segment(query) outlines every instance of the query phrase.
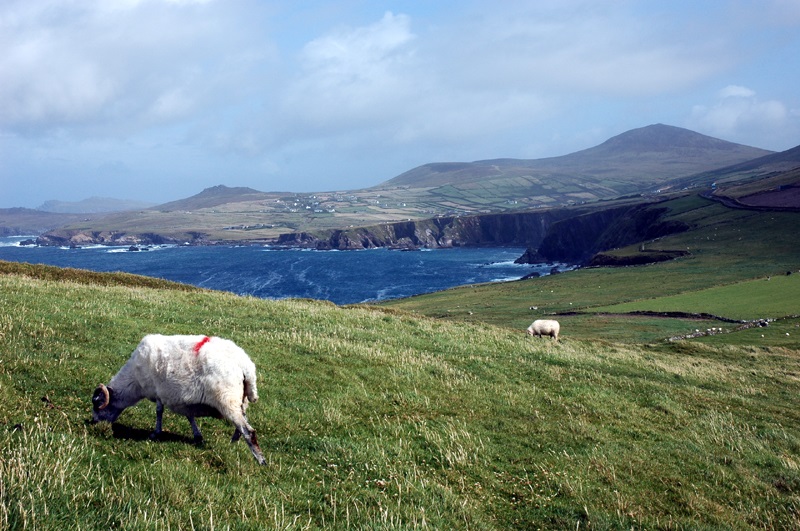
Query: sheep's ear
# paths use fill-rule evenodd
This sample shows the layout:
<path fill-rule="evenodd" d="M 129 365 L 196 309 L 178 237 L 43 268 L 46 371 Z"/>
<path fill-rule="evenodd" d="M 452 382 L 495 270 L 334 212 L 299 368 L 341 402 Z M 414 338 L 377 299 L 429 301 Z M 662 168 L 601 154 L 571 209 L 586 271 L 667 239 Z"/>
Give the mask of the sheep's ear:
<path fill-rule="evenodd" d="M 100 384 L 95 391 L 92 399 L 93 407 L 98 410 L 101 410 L 108 406 L 110 399 L 110 391 L 104 384 Z"/>

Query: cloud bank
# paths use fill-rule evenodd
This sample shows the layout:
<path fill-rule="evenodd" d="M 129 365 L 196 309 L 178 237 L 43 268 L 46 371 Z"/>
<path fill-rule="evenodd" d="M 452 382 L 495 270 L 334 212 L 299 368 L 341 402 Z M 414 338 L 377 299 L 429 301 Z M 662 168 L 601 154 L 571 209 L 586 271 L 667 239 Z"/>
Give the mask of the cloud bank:
<path fill-rule="evenodd" d="M 728 140 L 779 150 L 797 145 L 799 103 L 797 93 L 800 13 L 794 1 L 741 2 L 733 6 L 616 2 L 605 5 L 583 0 L 502 3 L 489 7 L 483 2 L 422 3 L 398 9 L 380 2 L 296 3 L 247 0 L 71 0 L 6 0 L 0 8 L 0 158 L 0 183 L 16 205 L 39 200 L 27 182 L 53 192 L 45 199 L 106 195 L 169 200 L 221 183 L 265 189 L 320 190 L 371 186 L 423 162 L 504 157 L 531 158 L 560 155 L 593 145 L 625 130 L 658 122 L 687 127 Z"/>

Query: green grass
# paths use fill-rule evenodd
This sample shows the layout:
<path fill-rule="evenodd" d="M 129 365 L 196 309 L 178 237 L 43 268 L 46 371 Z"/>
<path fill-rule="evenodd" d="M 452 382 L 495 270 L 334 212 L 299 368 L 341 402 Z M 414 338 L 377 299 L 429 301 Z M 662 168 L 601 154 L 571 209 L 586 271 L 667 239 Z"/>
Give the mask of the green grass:
<path fill-rule="evenodd" d="M 72 273 L 55 279 L 52 270 L 35 266 L 23 273 L 0 273 L 0 528 L 14 529 L 397 529 L 420 528 L 445 529 L 796 529 L 800 524 L 800 378 L 800 359 L 797 350 L 688 343 L 651 347 L 592 340 L 535 341 L 507 328 L 413 316 L 403 312 L 299 300 L 267 301 L 164 284 L 154 288 L 138 284 L 132 275 L 117 283 Z M 150 332 L 211 334 L 231 338 L 248 351 L 258 367 L 260 400 L 248 410 L 268 464 L 258 468 L 244 443 L 229 443 L 232 428 L 221 421 L 203 419 L 205 447 L 194 447 L 186 419 L 165 414 L 165 441 L 154 443 L 146 439 L 154 423 L 154 406 L 143 403 L 125 412 L 115 425 L 89 425 L 91 390 L 117 372 L 141 337 Z"/>
<path fill-rule="evenodd" d="M 591 310 L 598 312 L 622 313 L 639 311 L 678 312 L 691 308 L 693 313 L 706 313 L 737 320 L 751 320 L 759 318 L 772 319 L 793 315 L 800 316 L 800 275 L 785 275 L 785 274 L 730 284 L 648 300 L 643 300 L 604 307 L 596 307 Z"/>
<path fill-rule="evenodd" d="M 164 289 L 197 292 L 207 291 L 202 288 L 152 277 L 147 277 L 120 272 L 110 273 L 96 272 L 73 268 L 65 268 L 43 265 L 37 265 L 21 262 L 10 262 L 0 260 L 0 274 L 26 276 L 44 280 L 71 282 L 103 286 L 124 286 L 142 288 Z"/>
<path fill-rule="evenodd" d="M 0 529 L 409 529 L 798 529 L 800 523 L 800 320 L 797 316 L 798 268 L 798 214 L 732 211 L 695 197 L 668 202 L 673 217 L 694 226 L 692 231 L 647 243 L 647 250 L 690 249 L 689 257 L 642 267 L 586 269 L 532 280 L 460 288 L 371 307 L 344 307 L 308 300 L 266 301 L 130 275 L 0 263 Z M 165 414 L 163 442 L 149 442 L 155 407 L 145 402 L 125 412 L 115 425 L 90 425 L 90 393 L 119 369 L 143 335 L 154 332 L 220 335 L 235 340 L 257 363 L 261 400 L 248 409 L 268 465 L 258 468 L 245 444 L 228 442 L 233 428 L 221 421 L 203 419 L 204 447 L 193 446 L 187 419 Z M 736 319 L 776 318 L 769 327 L 732 331 L 733 324 L 688 317 L 666 319 L 627 311 L 710 313 Z M 535 317 L 557 314 L 563 328 L 560 342 L 529 338 L 521 332 Z M 667 338 L 712 326 L 729 332 L 668 343 Z M 613 252 L 638 253 L 638 245 Z"/>
<path fill-rule="evenodd" d="M 441 292 L 385 302 L 383 306 L 449 320 L 491 324 L 522 331 L 536 318 L 556 315 L 562 326 L 561 333 L 564 338 L 587 339 L 602 337 L 629 343 L 647 343 L 722 325 L 718 322 L 687 319 L 646 318 L 624 314 L 636 310 L 708 313 L 728 318 L 750 320 L 800 315 L 800 248 L 797 244 L 797 235 L 800 231 L 800 214 L 784 212 L 759 212 L 729 209 L 698 197 L 687 196 L 661 204 L 670 210 L 670 219 L 679 220 L 691 226 L 693 230 L 645 243 L 646 251 L 688 250 L 690 254 L 671 261 L 641 266 L 616 268 L 587 268 L 557 275 L 507 283 L 466 286 Z M 800 348 L 800 333 L 790 335 L 739 333 L 727 340 L 733 343 L 752 341 L 757 345 Z M 623 256 L 639 253 L 638 243 L 609 253 Z M 790 328 L 800 321 L 791 319 L 785 324 Z"/>

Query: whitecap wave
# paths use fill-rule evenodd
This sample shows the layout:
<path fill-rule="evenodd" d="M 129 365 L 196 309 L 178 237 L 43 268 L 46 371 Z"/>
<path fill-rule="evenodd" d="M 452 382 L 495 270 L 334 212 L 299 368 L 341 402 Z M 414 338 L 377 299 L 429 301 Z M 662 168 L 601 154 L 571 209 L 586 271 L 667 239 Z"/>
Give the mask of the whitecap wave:
<path fill-rule="evenodd" d="M 31 240 L 35 240 L 37 236 L 33 235 L 28 236 L 18 236 L 4 237 L 0 238 L 0 247 L 28 247 L 20 245 L 21 241 Z"/>
<path fill-rule="evenodd" d="M 508 282 L 513 281 L 520 280 L 522 276 L 507 276 L 505 277 L 500 277 L 491 279 L 489 282 L 494 283 Z"/>
<path fill-rule="evenodd" d="M 25 237 L 0 239 L 0 259 L 8 260 L 31 261 L 32 254 L 39 263 L 104 271 L 116 270 L 148 275 L 207 288 L 270 299 L 295 298 L 313 298 L 329 300 L 338 304 L 384 300 L 446 289 L 458 285 L 517 280 L 534 271 L 547 276 L 555 266 L 560 272 L 571 268 L 565 264 L 543 264 L 529 265 L 513 264 L 512 257 L 521 255 L 524 249 L 423 249 L 424 253 L 400 253 L 380 248 L 371 253 L 318 251 L 313 249 L 249 246 L 214 247 L 176 245 L 147 247 L 148 251 L 131 251 L 129 246 L 87 246 L 73 252 L 64 252 L 56 247 L 18 247 Z M 170 253 L 155 253 L 166 248 L 174 248 Z"/>
<path fill-rule="evenodd" d="M 483 265 L 482 267 L 497 268 L 517 267 L 522 268 L 528 267 L 528 264 L 518 264 L 513 261 L 515 260 L 508 260 L 506 261 L 501 261 L 488 263 Z"/>

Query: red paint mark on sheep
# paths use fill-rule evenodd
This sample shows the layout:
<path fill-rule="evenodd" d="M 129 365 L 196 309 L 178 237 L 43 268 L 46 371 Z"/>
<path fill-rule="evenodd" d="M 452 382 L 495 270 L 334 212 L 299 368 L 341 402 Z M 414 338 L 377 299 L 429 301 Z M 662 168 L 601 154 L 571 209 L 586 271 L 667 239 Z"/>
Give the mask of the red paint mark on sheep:
<path fill-rule="evenodd" d="M 206 336 L 195 345 L 193 350 L 194 350 L 195 355 L 198 355 L 201 349 L 204 345 L 210 341 L 210 337 Z"/>

